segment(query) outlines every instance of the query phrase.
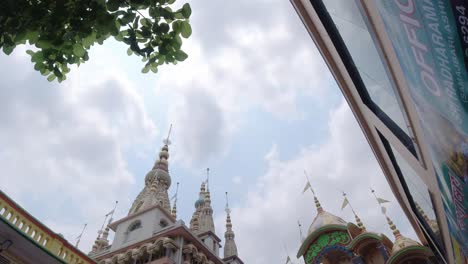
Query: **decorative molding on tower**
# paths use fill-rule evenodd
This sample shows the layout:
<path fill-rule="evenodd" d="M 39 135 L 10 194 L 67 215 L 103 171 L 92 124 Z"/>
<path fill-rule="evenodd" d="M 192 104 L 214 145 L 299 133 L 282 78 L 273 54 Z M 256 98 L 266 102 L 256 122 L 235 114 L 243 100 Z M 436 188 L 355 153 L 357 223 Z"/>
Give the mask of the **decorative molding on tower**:
<path fill-rule="evenodd" d="M 171 216 L 175 219 L 177 219 L 177 199 L 179 184 L 179 182 L 177 182 L 177 185 L 175 194 L 173 198 L 174 198 L 174 201 L 173 206 L 171 212 Z"/>

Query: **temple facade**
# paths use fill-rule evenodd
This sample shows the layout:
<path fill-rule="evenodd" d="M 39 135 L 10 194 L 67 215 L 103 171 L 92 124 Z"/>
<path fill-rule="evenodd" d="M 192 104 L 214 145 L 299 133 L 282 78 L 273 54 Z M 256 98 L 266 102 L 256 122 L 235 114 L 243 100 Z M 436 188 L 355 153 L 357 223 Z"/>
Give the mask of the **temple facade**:
<path fill-rule="evenodd" d="M 303 241 L 297 254 L 297 258 L 303 258 L 306 264 L 430 264 L 443 263 L 436 259 L 432 251 L 427 247 L 413 240 L 402 235 L 393 222 L 386 214 L 386 209 L 382 207 L 384 215 L 388 224 L 394 235 L 393 240 L 383 234 L 372 232 L 367 230 L 364 224 L 353 209 L 356 223 L 347 222 L 343 219 L 324 210 L 314 193 L 314 198 L 317 211 L 316 215 L 308 230 L 306 238 Z M 344 206 L 349 202 L 345 197 L 346 204 Z"/>
<path fill-rule="evenodd" d="M 237 247 L 235 242 L 230 213 L 228 205 L 226 209 L 226 228 L 223 257 L 221 256 L 222 241 L 215 232 L 211 202 L 210 191 L 206 181 L 201 184 L 199 196 L 196 200 L 193 214 L 188 227 L 182 220 L 177 218 L 177 196 L 172 205 L 167 192 L 171 186 L 171 178 L 168 167 L 169 151 L 169 141 L 166 140 L 153 167 L 146 175 L 144 188 L 135 199 L 125 218 L 114 221 L 110 220 L 107 226 L 99 234 L 89 255 L 93 259 L 100 264 L 142 264 L 146 263 L 161 264 L 244 264 L 238 256 Z M 112 244 L 109 239 L 111 230 L 114 234 Z"/>

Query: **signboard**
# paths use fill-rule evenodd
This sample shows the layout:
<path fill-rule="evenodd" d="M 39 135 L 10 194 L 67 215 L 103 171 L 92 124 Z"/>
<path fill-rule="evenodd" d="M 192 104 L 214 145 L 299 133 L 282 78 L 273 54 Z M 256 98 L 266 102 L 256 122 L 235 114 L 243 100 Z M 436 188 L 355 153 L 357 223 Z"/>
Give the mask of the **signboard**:
<path fill-rule="evenodd" d="M 468 219 L 467 215 L 468 199 L 468 70 L 468 2 L 461 0 L 378 0 L 377 5 L 405 76 L 406 81 L 415 104 L 422 125 L 424 136 L 430 152 L 434 167 L 436 171 L 453 243 L 454 251 L 461 256 L 454 256 L 459 260 L 463 260 L 468 254 Z"/>

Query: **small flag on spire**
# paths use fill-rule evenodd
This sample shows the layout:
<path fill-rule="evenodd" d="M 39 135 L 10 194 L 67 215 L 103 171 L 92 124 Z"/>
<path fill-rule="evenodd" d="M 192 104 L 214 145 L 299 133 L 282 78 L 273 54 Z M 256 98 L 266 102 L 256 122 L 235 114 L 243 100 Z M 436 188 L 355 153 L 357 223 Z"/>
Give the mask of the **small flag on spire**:
<path fill-rule="evenodd" d="M 302 192 L 303 193 L 305 193 L 309 188 L 314 195 L 315 195 L 315 193 L 311 186 L 309 178 L 307 173 L 305 169 L 304 172 L 304 173 L 307 180 L 307 182 Z"/>
<path fill-rule="evenodd" d="M 164 141 L 163 139 L 163 143 L 166 145 L 170 145 L 171 144 L 170 137 L 171 132 L 172 128 L 172 124 L 170 124 L 170 126 L 167 137 Z"/>
<path fill-rule="evenodd" d="M 310 187 L 311 189 L 311 185 L 310 182 L 307 182 L 302 192 L 303 193 L 305 193 Z"/>
<path fill-rule="evenodd" d="M 379 205 L 380 205 L 382 213 L 385 215 L 386 215 L 387 210 L 385 206 L 383 204 L 391 202 L 387 200 L 376 196 L 375 192 L 376 191 L 371 188 L 371 192 L 374 196 Z"/>
<path fill-rule="evenodd" d="M 341 210 L 343 210 L 349 203 L 349 202 L 346 196 L 345 195 L 343 202 L 342 207 L 341 205 Z"/>
<path fill-rule="evenodd" d="M 379 204 L 387 203 L 391 202 L 382 198 L 377 197 L 377 200 Z"/>

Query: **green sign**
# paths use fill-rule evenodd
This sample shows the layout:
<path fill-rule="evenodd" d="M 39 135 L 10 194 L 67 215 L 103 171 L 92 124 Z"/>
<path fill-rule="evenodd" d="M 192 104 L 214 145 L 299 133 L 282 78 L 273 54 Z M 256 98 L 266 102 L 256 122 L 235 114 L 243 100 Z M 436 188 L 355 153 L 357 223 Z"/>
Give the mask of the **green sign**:
<path fill-rule="evenodd" d="M 467 187 L 468 177 L 468 46 L 468 4 L 462 0 L 377 0 L 379 10 L 401 66 L 423 128 L 425 141 L 428 145 L 435 170 L 436 170 L 451 234 L 459 243 L 464 255 L 468 257 L 468 220 L 466 210 L 468 206 L 468 191 Z"/>

